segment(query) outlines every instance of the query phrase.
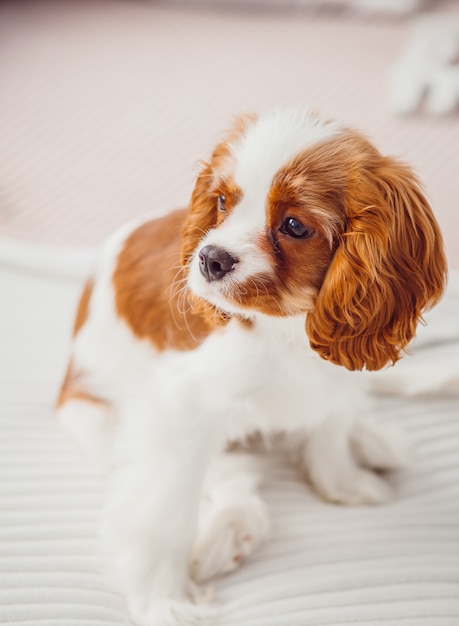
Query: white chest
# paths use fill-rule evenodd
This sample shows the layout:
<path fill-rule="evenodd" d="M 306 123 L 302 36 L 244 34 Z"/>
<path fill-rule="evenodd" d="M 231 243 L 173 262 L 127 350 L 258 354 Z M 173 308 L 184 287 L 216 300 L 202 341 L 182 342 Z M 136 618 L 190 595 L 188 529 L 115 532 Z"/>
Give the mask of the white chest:
<path fill-rule="evenodd" d="M 313 426 L 333 414 L 354 409 L 356 397 L 355 388 L 350 379 L 353 375 L 345 370 L 322 360 L 310 349 L 304 329 L 304 318 L 277 319 L 264 318 L 255 321 L 254 327 L 248 330 L 233 322 L 222 331 L 213 335 L 196 351 L 181 354 L 173 353 L 158 358 L 153 376 L 157 376 L 157 366 L 168 376 L 171 383 L 196 410 L 215 411 L 215 418 L 225 423 L 229 438 L 238 439 L 257 430 L 264 432 L 276 432 Z M 167 388 L 166 380 L 161 377 Z"/>

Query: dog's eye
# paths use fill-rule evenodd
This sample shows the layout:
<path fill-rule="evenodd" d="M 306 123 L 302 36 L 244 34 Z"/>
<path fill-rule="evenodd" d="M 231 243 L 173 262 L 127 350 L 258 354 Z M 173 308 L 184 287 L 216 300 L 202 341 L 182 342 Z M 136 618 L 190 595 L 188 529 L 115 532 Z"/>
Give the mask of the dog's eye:
<path fill-rule="evenodd" d="M 224 194 L 220 194 L 218 197 L 217 204 L 218 202 L 218 210 L 223 213 L 224 212 L 226 211 L 226 198 Z"/>
<path fill-rule="evenodd" d="M 294 238 L 304 239 L 312 235 L 314 231 L 301 223 L 296 219 L 291 217 L 287 217 L 284 221 L 280 229 L 281 232 Z"/>

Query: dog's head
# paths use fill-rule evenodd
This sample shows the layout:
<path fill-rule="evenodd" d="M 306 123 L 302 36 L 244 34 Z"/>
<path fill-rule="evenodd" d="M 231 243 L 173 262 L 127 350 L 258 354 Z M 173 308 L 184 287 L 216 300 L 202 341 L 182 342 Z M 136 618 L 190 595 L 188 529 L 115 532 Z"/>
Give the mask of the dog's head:
<path fill-rule="evenodd" d="M 423 310 L 437 302 L 444 290 L 446 264 L 439 227 L 411 169 L 389 157 L 382 156 L 364 136 L 334 122 L 324 121 L 311 114 L 286 112 L 260 117 L 240 118 L 227 136 L 216 148 L 209 163 L 204 166 L 197 180 L 183 234 L 182 254 L 192 292 L 225 313 L 251 317 L 256 312 L 273 316 L 305 315 L 307 332 L 311 345 L 323 358 L 351 369 L 378 369 L 398 359 L 401 352 L 412 338 Z"/>

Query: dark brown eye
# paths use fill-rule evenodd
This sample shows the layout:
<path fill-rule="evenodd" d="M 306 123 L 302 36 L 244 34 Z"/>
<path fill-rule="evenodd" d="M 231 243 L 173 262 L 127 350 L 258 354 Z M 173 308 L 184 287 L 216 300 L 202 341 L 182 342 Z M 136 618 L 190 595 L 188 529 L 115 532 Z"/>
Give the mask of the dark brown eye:
<path fill-rule="evenodd" d="M 218 197 L 217 203 L 218 205 L 218 210 L 223 213 L 224 212 L 226 211 L 226 198 L 224 194 L 220 194 Z"/>
<path fill-rule="evenodd" d="M 280 229 L 281 232 L 291 237 L 299 239 L 305 239 L 313 234 L 314 230 L 304 225 L 296 219 L 291 217 L 287 217 L 284 221 Z"/>

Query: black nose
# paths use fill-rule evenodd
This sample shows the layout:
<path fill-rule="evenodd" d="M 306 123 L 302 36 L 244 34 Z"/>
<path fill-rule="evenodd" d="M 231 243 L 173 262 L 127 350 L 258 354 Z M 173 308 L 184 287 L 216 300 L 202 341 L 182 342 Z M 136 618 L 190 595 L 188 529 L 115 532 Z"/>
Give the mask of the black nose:
<path fill-rule="evenodd" d="M 208 282 L 216 281 L 219 280 L 234 269 L 234 265 L 238 262 L 238 259 L 234 257 L 224 249 L 210 245 L 206 245 L 199 251 L 199 263 L 200 271 Z"/>

